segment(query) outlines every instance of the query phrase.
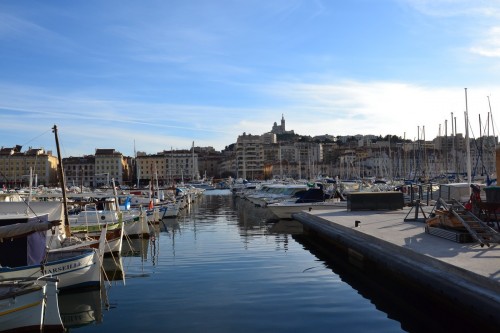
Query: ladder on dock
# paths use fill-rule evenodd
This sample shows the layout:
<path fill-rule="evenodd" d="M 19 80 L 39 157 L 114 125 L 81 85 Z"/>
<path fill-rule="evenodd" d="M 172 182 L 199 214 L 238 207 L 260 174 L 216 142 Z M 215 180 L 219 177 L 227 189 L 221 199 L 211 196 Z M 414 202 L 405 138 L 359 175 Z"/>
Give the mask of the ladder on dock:
<path fill-rule="evenodd" d="M 500 243 L 500 233 L 486 224 L 485 222 L 468 210 L 459 202 L 457 200 L 453 200 L 449 203 L 440 198 L 440 203 L 451 213 L 456 217 L 475 240 L 478 241 L 481 247 L 485 245 L 489 247 L 491 242 L 495 242 Z"/>

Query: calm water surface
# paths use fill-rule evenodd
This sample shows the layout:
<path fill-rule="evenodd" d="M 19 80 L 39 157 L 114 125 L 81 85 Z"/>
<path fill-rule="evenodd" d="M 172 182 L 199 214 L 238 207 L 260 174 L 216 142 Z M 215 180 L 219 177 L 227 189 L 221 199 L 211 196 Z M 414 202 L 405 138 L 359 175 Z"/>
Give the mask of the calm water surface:
<path fill-rule="evenodd" d="M 110 280 L 102 291 L 60 295 L 61 314 L 71 332 L 219 332 L 403 332 L 405 325 L 392 318 L 363 295 L 370 295 L 369 286 L 354 288 L 343 280 L 349 275 L 346 270 L 336 273 L 332 263 L 324 259 L 302 238 L 300 224 L 294 221 L 269 223 L 266 209 L 252 207 L 245 201 L 233 198 L 228 192 L 209 191 L 176 219 L 164 220 L 159 226 L 155 237 L 149 240 L 131 240 L 125 247 L 122 257 L 115 262 L 111 257 L 105 260 L 107 275 Z"/>

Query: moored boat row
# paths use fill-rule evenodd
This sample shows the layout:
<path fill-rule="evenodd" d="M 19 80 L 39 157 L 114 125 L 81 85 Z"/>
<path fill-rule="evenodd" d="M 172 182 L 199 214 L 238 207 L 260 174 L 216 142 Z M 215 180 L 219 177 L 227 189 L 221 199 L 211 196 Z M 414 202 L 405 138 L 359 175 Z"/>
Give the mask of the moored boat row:
<path fill-rule="evenodd" d="M 275 218 L 280 219 L 292 219 L 292 214 L 303 210 L 346 209 L 346 201 L 333 185 L 321 182 L 304 182 L 282 182 L 254 183 L 246 182 L 233 184 L 233 195 L 248 201 L 257 207 L 261 207 L 271 211 Z"/>
<path fill-rule="evenodd" d="M 149 238 L 154 231 L 154 226 L 169 212 L 176 210 L 176 217 L 179 210 L 189 206 L 203 190 L 188 187 L 176 188 L 174 201 L 162 198 L 154 201 L 150 191 L 146 207 L 144 203 L 144 196 L 132 194 L 124 195 L 125 201 L 122 207 L 116 189 L 113 185 L 113 193 L 102 192 L 76 193 L 67 194 L 57 136 L 57 128 L 54 126 L 60 168 L 61 190 L 48 193 L 33 193 L 31 184 L 27 193 L 12 192 L 3 194 L 0 201 L 0 332 L 27 330 L 34 331 L 65 330 L 58 308 L 58 292 L 89 290 L 101 290 L 104 276 L 108 277 L 105 265 L 105 256 L 112 259 L 114 263 L 121 263 L 121 254 L 124 241 L 129 242 L 131 238 Z M 136 205 L 127 204 L 127 198 L 136 198 Z"/>
<path fill-rule="evenodd" d="M 115 265 L 121 266 L 121 250 L 107 252 L 110 245 L 108 229 L 114 225 L 110 217 L 108 223 L 95 224 L 91 229 L 91 223 L 81 223 L 81 227 L 86 225 L 85 236 L 79 234 L 79 226 L 70 218 L 70 225 L 64 225 L 64 209 L 61 201 L 34 201 L 30 202 L 0 202 L 0 332 L 6 332 L 22 330 L 39 331 L 64 331 L 66 325 L 79 325 L 71 314 L 79 308 L 69 309 L 71 305 L 66 304 L 65 310 L 57 311 L 58 301 L 57 294 L 63 295 L 74 292 L 86 292 L 103 290 L 103 280 L 117 279 Z M 45 283 L 43 288 L 35 286 L 28 288 L 28 280 L 49 278 L 56 282 Z M 120 237 L 123 245 L 130 244 L 131 239 L 123 234 L 124 219 L 121 211 L 118 215 L 122 232 Z M 98 320 L 93 312 L 83 311 L 82 318 L 87 322 Z M 57 316 L 50 315 L 48 311 L 49 305 L 56 307 Z M 14 293 L 14 284 L 22 285 L 24 292 Z M 105 215 L 95 215 L 103 212 L 87 210 L 88 214 L 100 217 Z M 48 297 L 52 287 L 54 297 Z M 22 302 L 21 309 L 13 306 Z M 119 276 L 124 279 L 123 271 Z M 96 238 L 88 240 L 92 235 Z M 16 302 L 11 301 L 15 296 Z"/>
<path fill-rule="evenodd" d="M 60 227 L 60 220 L 49 220 L 49 214 L 36 214 L 36 208 L 31 208 L 28 213 L 22 214 L 15 209 L 21 206 L 17 203 L 8 203 L 0 206 L 0 290 L 2 290 L 0 313 L 0 331 L 6 331 L 23 329 L 28 330 L 54 330 L 63 332 L 64 328 L 59 313 L 57 299 L 57 291 L 93 288 L 100 288 L 101 282 L 101 266 L 104 241 L 98 242 L 99 248 L 95 249 L 89 246 L 95 242 L 82 243 L 78 246 L 64 247 L 58 238 Z"/>

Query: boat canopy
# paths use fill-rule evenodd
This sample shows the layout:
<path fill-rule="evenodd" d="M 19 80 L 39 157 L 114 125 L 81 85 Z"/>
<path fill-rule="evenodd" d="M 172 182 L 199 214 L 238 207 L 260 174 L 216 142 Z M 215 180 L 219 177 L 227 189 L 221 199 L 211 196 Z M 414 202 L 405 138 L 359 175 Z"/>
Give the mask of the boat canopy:
<path fill-rule="evenodd" d="M 4 241 L 4 239 L 13 238 L 39 231 L 46 231 L 50 229 L 54 226 L 58 225 L 62 222 L 60 220 L 56 221 L 41 221 L 38 219 L 31 218 L 33 219 L 29 219 L 29 222 L 23 223 L 18 223 L 7 225 L 0 226 L 0 241 Z"/>
<path fill-rule="evenodd" d="M 0 244 L 0 266 L 7 267 L 18 267 L 32 265 L 38 265 L 42 263 L 45 257 L 47 244 L 47 232 L 54 223 L 48 221 L 63 221 L 63 207 L 61 202 L 56 201 L 54 202 L 32 202 L 28 205 L 24 202 L 0 202 L 0 227 L 4 227 L 1 232 L 4 236 Z"/>

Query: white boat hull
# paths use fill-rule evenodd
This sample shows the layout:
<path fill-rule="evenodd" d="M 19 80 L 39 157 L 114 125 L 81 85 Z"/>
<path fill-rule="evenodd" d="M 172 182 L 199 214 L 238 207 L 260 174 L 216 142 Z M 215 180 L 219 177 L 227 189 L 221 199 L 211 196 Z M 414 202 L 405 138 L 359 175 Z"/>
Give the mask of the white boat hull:
<path fill-rule="evenodd" d="M 0 281 L 0 331 L 5 332 L 17 332 L 21 331 L 38 332 L 44 331 L 57 332 L 64 332 L 65 330 L 60 315 L 58 303 L 58 280 L 51 277 L 38 278 L 4 279 Z"/>
<path fill-rule="evenodd" d="M 72 234 L 78 237 L 82 238 L 89 237 L 96 240 L 100 239 L 103 229 L 106 228 L 106 237 L 104 247 L 104 254 L 106 255 L 117 254 L 121 253 L 122 246 L 123 240 L 123 236 L 125 232 L 125 224 L 120 222 L 105 222 L 101 223 L 93 222 L 91 223 L 74 223 L 71 228 Z"/>
<path fill-rule="evenodd" d="M 177 217 L 179 213 L 180 207 L 180 202 L 175 202 L 177 203 L 173 203 L 166 205 L 166 209 L 163 210 L 163 213 L 162 218 L 168 218 Z"/>
<path fill-rule="evenodd" d="M 4 297 L 0 298 L 0 327 L 2 332 L 33 331 L 33 332 L 37 331 L 41 332 L 43 321 L 45 301 L 45 295 L 44 288 L 39 286 L 39 287 L 26 291 L 26 293 L 21 293 L 14 295 L 11 297 Z"/>
<path fill-rule="evenodd" d="M 132 238 L 149 237 L 149 230 L 148 217 L 144 211 L 143 213 L 138 215 L 133 218 L 129 218 L 124 221 L 124 232 L 127 236 Z"/>
<path fill-rule="evenodd" d="M 16 268 L 4 267 L 0 268 L 0 279 L 20 278 L 28 276 L 33 277 L 39 277 L 43 275 L 50 275 L 59 279 L 58 289 L 100 288 L 101 274 L 98 250 L 92 249 L 86 249 L 66 251 L 63 249 L 49 252 L 49 259 L 44 266 L 38 265 L 15 267 Z"/>
<path fill-rule="evenodd" d="M 347 209 L 347 204 L 344 200 L 339 202 L 324 202 L 302 203 L 281 203 L 271 204 L 266 207 L 278 218 L 281 219 L 293 219 L 292 214 L 297 213 L 304 211 L 309 211 L 328 210 L 332 210 Z"/>

